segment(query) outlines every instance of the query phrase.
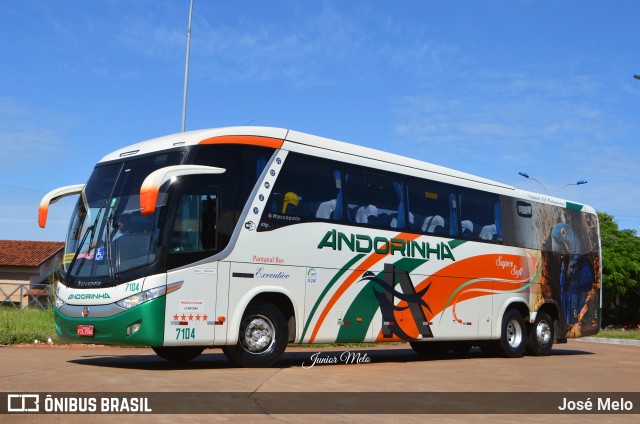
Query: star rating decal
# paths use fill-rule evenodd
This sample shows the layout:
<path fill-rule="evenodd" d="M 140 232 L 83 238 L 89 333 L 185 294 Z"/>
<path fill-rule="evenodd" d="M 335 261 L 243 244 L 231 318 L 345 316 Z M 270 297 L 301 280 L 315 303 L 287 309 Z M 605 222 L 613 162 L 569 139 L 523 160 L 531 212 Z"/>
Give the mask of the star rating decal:
<path fill-rule="evenodd" d="M 173 320 L 176 321 L 180 320 L 183 321 L 207 321 L 208 319 L 208 315 L 206 314 L 196 314 L 195 316 L 192 314 L 187 315 L 183 313 L 184 314 L 180 315 L 176 313 L 176 314 L 173 315 Z"/>

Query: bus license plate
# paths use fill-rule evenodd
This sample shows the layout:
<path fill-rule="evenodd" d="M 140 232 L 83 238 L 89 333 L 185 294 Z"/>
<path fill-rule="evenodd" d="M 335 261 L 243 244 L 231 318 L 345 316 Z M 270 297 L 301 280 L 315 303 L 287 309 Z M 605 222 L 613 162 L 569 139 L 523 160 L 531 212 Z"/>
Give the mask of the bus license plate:
<path fill-rule="evenodd" d="M 77 330 L 77 334 L 78 336 L 91 337 L 94 335 L 94 326 L 92 325 L 78 325 Z"/>

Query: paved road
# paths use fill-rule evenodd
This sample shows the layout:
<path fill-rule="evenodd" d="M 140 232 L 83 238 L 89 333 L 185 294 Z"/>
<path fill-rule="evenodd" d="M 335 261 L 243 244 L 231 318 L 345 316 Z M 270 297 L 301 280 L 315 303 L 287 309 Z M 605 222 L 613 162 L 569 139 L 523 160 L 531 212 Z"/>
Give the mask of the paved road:
<path fill-rule="evenodd" d="M 379 346 L 367 349 L 331 348 L 289 348 L 276 367 L 265 369 L 241 369 L 232 367 L 218 349 L 209 350 L 192 363 L 177 367 L 156 357 L 150 349 L 95 347 L 0 347 L 0 392 L 15 393 L 46 392 L 78 392 L 87 393 L 122 392 L 177 392 L 188 412 L 197 413 L 199 404 L 204 408 L 214 401 L 227 406 L 227 412 L 252 412 L 256 414 L 194 415 L 177 414 L 165 415 L 137 415 L 136 422 L 202 422 L 206 421 L 245 422 L 354 422 L 383 423 L 395 421 L 392 415 L 384 414 L 384 403 L 401 401 L 412 393 L 416 396 L 425 392 L 454 392 L 447 403 L 441 398 L 418 397 L 436 406 L 449 405 L 452 411 L 465 412 L 466 399 L 482 402 L 487 391 L 516 393 L 514 401 L 523 404 L 522 392 L 541 392 L 541 396 L 550 393 L 561 405 L 565 392 L 575 396 L 606 392 L 635 392 L 634 415 L 517 415 L 516 420 L 522 422 L 627 422 L 638 420 L 640 409 L 640 346 L 631 346 L 571 341 L 555 348 L 552 356 L 506 359 L 483 356 L 478 349 L 466 355 L 454 355 L 439 359 L 425 359 L 418 356 L 406 345 Z M 420 421 L 514 423 L 514 417 L 507 415 L 448 415 L 417 415 Z M 84 422 L 88 416 L 70 415 L 11 415 L 11 422 L 71 421 Z M 378 413 L 374 415 L 332 415 L 340 411 L 353 412 L 348 406 L 344 411 L 339 404 L 352 406 L 354 402 L 368 402 Z M 89 419 L 93 422 L 127 421 L 131 416 L 95 415 Z M 318 415 L 298 415 L 296 409 L 307 401 Z M 283 391 L 290 394 L 268 399 L 259 396 Z M 524 408 L 546 399 L 533 396 Z M 322 402 L 329 399 L 337 406 L 323 409 Z M 350 361 L 359 358 L 362 363 L 344 364 L 351 352 Z M 273 411 L 264 405 L 268 402 L 281 405 Z M 0 415 L 0 422 L 9 417 Z"/>

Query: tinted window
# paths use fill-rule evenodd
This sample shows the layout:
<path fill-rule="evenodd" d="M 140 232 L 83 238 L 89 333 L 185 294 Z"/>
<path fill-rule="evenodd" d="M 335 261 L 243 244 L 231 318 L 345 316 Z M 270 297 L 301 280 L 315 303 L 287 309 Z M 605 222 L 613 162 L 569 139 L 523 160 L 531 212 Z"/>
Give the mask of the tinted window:
<path fill-rule="evenodd" d="M 465 239 L 497 242 L 502 241 L 502 231 L 500 207 L 498 195 L 490 193 L 468 189 L 460 189 L 458 199 L 458 213 L 460 221 L 460 225 L 459 229 L 461 238 Z"/>
<path fill-rule="evenodd" d="M 184 151 L 174 151 L 166 153 L 150 155 L 96 167 L 85 188 L 84 194 L 80 196 L 72 217 L 71 225 L 68 233 L 65 254 L 72 254 L 66 258 L 76 256 L 76 260 L 69 259 L 63 262 L 66 272 L 71 267 L 71 275 L 79 277 L 105 277 L 129 271 L 135 268 L 155 262 L 157 254 L 159 228 L 157 224 L 163 205 L 158 208 L 156 214 L 144 216 L 140 214 L 140 188 L 145 178 L 153 171 L 166 166 L 175 165 L 181 162 L 184 155 Z"/>
<path fill-rule="evenodd" d="M 266 224 L 259 226 L 259 230 L 266 230 L 301 222 L 322 221 L 341 221 L 343 200 L 340 165 L 331 161 L 293 153 L 289 153 L 268 200 L 261 222 Z"/>
<path fill-rule="evenodd" d="M 410 231 L 427 234 L 446 236 L 456 236 L 458 233 L 457 212 L 455 208 L 455 194 L 454 187 L 433 181 L 411 178 L 407 180 Z"/>
<path fill-rule="evenodd" d="M 347 222 L 354 224 L 360 224 L 378 228 L 393 229 L 403 229 L 405 225 L 405 204 L 402 180 L 400 176 L 368 168 L 350 165 L 345 167 Z"/>
<path fill-rule="evenodd" d="M 242 211 L 255 184 L 273 153 L 273 149 L 255 146 L 237 145 L 207 145 L 199 149 L 194 159 L 195 164 L 224 168 L 226 171 L 215 179 L 219 191 L 217 201 L 218 225 L 217 230 L 220 238 L 219 242 L 222 250 L 229 241 Z"/>
<path fill-rule="evenodd" d="M 216 236 L 217 218 L 217 188 L 214 186 L 210 187 L 203 187 L 195 193 L 191 194 L 182 194 L 179 200 L 170 240 L 170 252 L 175 253 L 180 252 L 186 252 L 190 253 L 211 250 L 216 250 L 218 241 Z"/>

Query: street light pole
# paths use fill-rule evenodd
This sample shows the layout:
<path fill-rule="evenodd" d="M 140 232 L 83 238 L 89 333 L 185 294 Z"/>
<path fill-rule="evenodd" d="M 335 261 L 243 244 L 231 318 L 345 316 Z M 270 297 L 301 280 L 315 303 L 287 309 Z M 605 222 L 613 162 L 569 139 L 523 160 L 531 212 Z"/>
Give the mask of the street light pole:
<path fill-rule="evenodd" d="M 554 193 L 554 196 L 562 189 L 568 186 L 577 185 L 582 185 L 587 183 L 589 181 L 585 180 L 579 180 L 575 183 L 572 183 L 566 184 L 557 189 Z"/>
<path fill-rule="evenodd" d="M 528 179 L 534 180 L 535 181 L 541 185 L 545 191 L 548 196 L 549 194 L 549 192 L 544 184 L 538 180 L 532 177 L 530 177 L 530 175 L 525 172 L 519 172 L 518 174 Z"/>
<path fill-rule="evenodd" d="M 193 8 L 194 0 L 191 0 L 190 5 L 187 38 L 186 59 L 185 71 L 184 84 L 183 102 L 182 115 L 182 132 L 185 132 L 186 116 L 187 95 L 188 83 L 189 58 L 190 52 L 191 27 L 192 17 L 192 12 Z"/>
<path fill-rule="evenodd" d="M 528 179 L 534 180 L 535 181 L 541 185 L 544 189 L 547 195 L 549 195 L 549 192 L 544 184 L 538 180 L 530 176 L 528 173 L 524 172 L 518 172 L 518 174 Z M 582 185 L 587 183 L 589 181 L 585 180 L 579 180 L 575 183 L 569 183 L 564 185 L 560 187 L 554 192 L 553 196 L 556 196 L 559 191 L 564 188 L 568 186 L 575 185 Z M 640 74 L 638 77 L 639 77 L 640 80 Z"/>

